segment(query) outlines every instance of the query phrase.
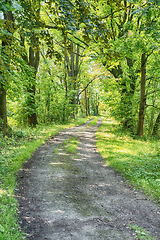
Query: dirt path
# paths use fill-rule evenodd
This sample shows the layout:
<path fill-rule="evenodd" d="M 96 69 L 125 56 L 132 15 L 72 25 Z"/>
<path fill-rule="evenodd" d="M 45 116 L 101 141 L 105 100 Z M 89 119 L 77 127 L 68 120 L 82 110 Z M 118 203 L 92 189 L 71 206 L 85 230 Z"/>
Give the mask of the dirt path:
<path fill-rule="evenodd" d="M 27 234 L 27 239 L 46 240 L 56 240 L 60 239 L 69 240 L 96 240 L 103 239 L 126 240 L 135 239 L 134 231 L 129 228 L 129 224 L 141 226 L 149 231 L 153 235 L 160 239 L 160 207 L 150 201 L 141 193 L 134 190 L 129 187 L 121 176 L 112 169 L 105 166 L 102 157 L 96 152 L 95 139 L 95 133 L 102 122 L 100 119 L 96 125 L 92 127 L 87 127 L 88 122 L 82 126 L 72 128 L 59 133 L 54 138 L 50 138 L 46 143 L 36 150 L 31 159 L 25 165 L 19 176 L 20 185 L 17 191 L 17 197 L 20 204 L 21 222 L 21 226 Z M 70 154 L 66 152 L 64 141 L 71 137 L 79 138 L 79 142 L 77 154 Z"/>

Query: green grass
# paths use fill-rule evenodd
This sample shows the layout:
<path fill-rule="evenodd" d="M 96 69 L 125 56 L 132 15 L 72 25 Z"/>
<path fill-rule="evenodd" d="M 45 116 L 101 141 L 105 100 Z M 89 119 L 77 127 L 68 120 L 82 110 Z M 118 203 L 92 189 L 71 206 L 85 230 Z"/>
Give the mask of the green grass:
<path fill-rule="evenodd" d="M 129 225 L 130 228 L 134 230 L 136 235 L 136 239 L 141 240 L 156 240 L 156 238 L 151 236 L 150 236 L 149 232 L 144 229 L 143 227 L 139 227 L 136 225 Z"/>
<path fill-rule="evenodd" d="M 72 138 L 67 139 L 67 141 L 64 141 L 63 145 L 64 144 L 66 149 L 68 153 L 76 153 L 77 148 L 78 144 L 78 138 L 74 137 L 76 138 L 70 137 Z"/>
<path fill-rule="evenodd" d="M 21 130 L 13 130 L 13 136 L 10 138 L 7 137 L 3 138 L 0 135 L 0 239 L 7 240 L 17 240 L 25 239 L 25 234 L 22 232 L 18 223 L 18 203 L 14 195 L 16 187 L 16 175 L 18 171 L 22 166 L 25 161 L 31 157 L 32 153 L 52 135 L 54 135 L 60 130 L 65 128 L 69 128 L 83 123 L 88 120 L 84 118 L 73 121 L 69 124 L 63 125 L 39 126 L 33 129 L 32 128 L 28 128 Z M 69 151 L 73 151 L 74 147 L 72 146 L 72 149 L 69 149 Z M 74 141 L 73 143 L 71 145 L 74 145 Z"/>
<path fill-rule="evenodd" d="M 134 139 L 130 136 L 120 130 L 118 124 L 113 120 L 109 120 L 103 119 L 103 125 L 98 129 L 97 136 L 97 146 L 99 152 L 105 160 L 106 164 L 109 166 L 111 166 L 118 171 L 127 178 L 134 187 L 141 189 L 152 198 L 160 202 L 160 145 L 158 140 L 148 139 L 149 140 L 144 140 L 141 138 Z"/>
<path fill-rule="evenodd" d="M 96 125 L 98 120 L 100 117 L 99 115 L 98 117 L 96 116 L 97 117 L 94 116 L 92 121 L 89 123 L 88 127 Z"/>

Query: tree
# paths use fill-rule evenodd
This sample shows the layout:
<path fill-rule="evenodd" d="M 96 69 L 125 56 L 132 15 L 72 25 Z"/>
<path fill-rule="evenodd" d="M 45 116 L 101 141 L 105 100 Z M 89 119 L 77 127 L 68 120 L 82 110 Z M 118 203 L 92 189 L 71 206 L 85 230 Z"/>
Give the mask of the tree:
<path fill-rule="evenodd" d="M 39 38 L 41 29 L 39 24 L 41 20 L 40 15 L 40 9 L 41 7 L 40 0 L 34 0 L 30 1 L 26 0 L 25 1 L 21 1 L 21 5 L 23 8 L 23 12 L 20 17 L 18 16 L 17 20 L 19 24 L 19 33 L 20 37 L 21 45 L 24 49 L 24 52 L 22 52 L 22 57 L 26 63 L 27 64 L 33 69 L 33 77 L 28 81 L 27 88 L 28 95 L 27 102 L 26 101 L 27 106 L 28 124 L 35 127 L 38 122 L 37 121 L 36 106 L 35 102 L 36 82 L 36 77 L 38 69 L 39 64 L 40 50 L 40 43 Z"/>
<path fill-rule="evenodd" d="M 146 54 L 144 53 L 142 53 L 141 62 L 141 80 L 140 93 L 140 97 L 139 112 L 138 125 L 137 130 L 137 134 L 141 136 L 143 135 L 144 116 L 145 116 L 146 99 L 145 89 L 146 85 L 146 60 L 147 62 Z"/>
<path fill-rule="evenodd" d="M 152 135 L 154 136 L 158 135 L 158 130 L 160 126 L 160 111 L 156 119 L 153 130 Z"/>
<path fill-rule="evenodd" d="M 29 50 L 27 55 L 27 51 L 24 56 L 22 56 L 23 58 L 30 67 L 32 67 L 33 71 L 33 76 L 29 81 L 28 79 L 27 88 L 28 96 L 26 104 L 27 104 L 27 108 L 28 122 L 29 126 L 33 126 L 35 127 L 38 122 L 37 121 L 36 109 L 35 102 L 36 81 L 36 77 L 39 64 L 39 57 L 38 42 L 39 44 L 38 37 L 33 33 L 35 32 L 31 32 L 31 36 Z M 25 48 L 24 41 L 21 36 L 22 43 Z M 34 51 L 34 47 L 37 47 L 36 51 L 35 49 Z"/>
<path fill-rule="evenodd" d="M 158 25 L 157 18 L 159 10 L 155 2 L 140 2 L 135 4 L 130 1 L 128 4 L 125 0 L 123 2 L 123 7 L 118 11 L 116 10 L 115 5 L 112 4 L 103 9 L 103 15 L 102 19 L 105 19 L 107 25 L 112 33 L 111 38 L 109 42 L 111 47 L 107 49 L 102 47 L 99 50 L 99 55 L 103 63 L 107 68 L 113 75 L 117 82 L 116 86 L 119 93 L 119 98 L 118 105 L 114 110 L 116 109 L 115 116 L 120 120 L 124 127 L 128 127 L 133 133 L 137 114 L 135 111 L 136 104 L 134 103 L 135 99 L 134 94 L 135 96 L 137 89 L 138 91 L 137 84 L 139 80 L 139 73 L 141 73 L 141 77 L 143 83 L 146 82 L 145 77 L 142 60 L 142 57 L 140 62 L 137 57 L 140 55 L 141 58 L 145 52 L 146 56 L 146 60 L 147 62 L 149 56 L 155 52 L 155 47 L 158 43 L 157 38 L 158 40 L 157 29 Z M 143 120 L 145 112 L 146 106 L 145 104 L 147 96 L 142 94 L 140 104 L 139 121 L 137 121 L 140 127 L 141 123 L 141 133 L 138 126 L 138 135 L 142 135 L 142 127 L 144 120 Z M 141 88 L 141 92 L 145 91 L 144 90 L 144 84 L 142 84 L 143 90 Z M 138 67 L 137 62 L 141 63 Z M 112 57 L 114 52 L 114 58 Z M 145 65 L 148 63 L 145 61 Z"/>
<path fill-rule="evenodd" d="M 144 2 L 140 1 L 136 3 L 124 1 L 105 1 L 95 2 L 77 1 L 51 0 L 43 2 L 39 0 L 26 0 L 24 1 L 19 1 L 22 7 L 21 11 L 14 12 L 14 16 L 17 29 L 14 41 L 18 39 L 21 44 L 21 57 L 26 63 L 30 70 L 27 77 L 22 78 L 23 97 L 26 101 L 23 109 L 25 110 L 24 119 L 27 115 L 29 125 L 35 126 L 37 123 L 37 110 L 40 117 L 44 119 L 39 121 L 51 121 L 59 118 L 64 121 L 70 117 L 74 117 L 78 112 L 78 103 L 81 102 L 80 106 L 83 112 L 87 115 L 91 113 L 98 114 L 99 100 L 100 95 L 92 81 L 97 74 L 82 74 L 81 67 L 82 60 L 86 56 L 93 61 L 100 61 L 107 68 L 109 77 L 105 86 L 106 91 L 111 90 L 106 95 L 113 95 L 113 90 L 115 95 L 110 98 L 110 108 L 112 104 L 112 113 L 120 120 L 123 127 L 128 128 L 134 133 L 135 128 L 140 129 L 136 125 L 137 121 L 141 127 L 138 134 L 142 134 L 142 124 L 149 126 L 146 122 L 151 111 L 151 97 L 156 96 L 154 104 L 154 120 L 152 124 L 152 130 L 156 120 L 157 114 L 156 109 L 159 109 L 158 102 L 158 94 L 154 92 L 156 87 L 153 83 L 158 74 L 158 70 L 154 71 L 154 76 L 150 66 L 154 65 L 156 61 L 150 63 L 158 46 L 156 29 L 158 26 L 157 18 L 159 11 L 155 2 Z M 44 60 L 40 62 L 40 55 L 50 64 L 47 71 L 47 78 L 44 79 L 45 72 L 40 64 L 44 64 Z M 141 91 L 139 82 L 140 76 L 144 80 L 145 78 L 145 92 Z M 146 76 L 143 69 L 142 58 L 145 53 L 146 60 L 145 64 Z M 142 102 L 144 111 L 140 110 L 138 115 L 138 108 L 139 100 L 142 108 Z M 41 105 L 45 109 L 44 113 L 40 114 Z M 143 92 L 143 98 L 140 102 L 140 91 Z M 4 5 L 0 3 L 0 8 L 3 9 Z M 40 102 L 41 98 L 45 100 L 43 103 Z M 147 80 L 152 77 L 152 81 Z M 47 116 L 43 116 L 46 112 Z"/>
<path fill-rule="evenodd" d="M 4 15 L 3 28 L 3 33 L 1 47 L 1 58 L 0 83 L 0 129 L 2 132 L 4 137 L 6 135 L 7 131 L 7 117 L 6 98 L 6 87 L 8 80 L 8 74 L 10 66 L 10 58 L 12 46 L 13 36 L 15 29 L 13 14 L 8 8 L 3 14 Z M 5 4 L 11 4 L 11 1 L 7 0 L 9 1 L 5 0 Z"/>
<path fill-rule="evenodd" d="M 135 116 L 134 115 L 134 111 L 132 111 L 133 107 L 133 99 L 135 91 L 137 78 L 138 78 L 137 71 L 135 68 L 135 64 L 134 53 L 132 52 L 132 48 L 128 43 L 127 45 L 127 40 L 130 36 L 131 29 L 133 24 L 134 19 L 135 4 L 129 3 L 125 0 L 120 2 L 120 6 L 118 9 L 115 3 L 111 3 L 106 6 L 102 8 L 101 17 L 106 25 L 110 32 L 110 39 L 107 44 L 100 48 L 99 55 L 102 60 L 103 65 L 107 67 L 106 68 L 114 77 L 118 82 L 117 86 L 119 90 L 120 95 L 120 99 L 116 114 L 124 127 L 130 129 L 130 131 L 133 131 L 133 125 Z"/>
<path fill-rule="evenodd" d="M 66 95 L 66 101 L 68 98 L 71 109 L 71 114 L 74 119 L 75 117 L 76 106 L 78 103 L 77 94 L 79 87 L 79 81 L 78 76 L 80 69 L 80 54 L 79 45 L 75 46 L 73 45 L 75 44 L 71 43 L 70 57 L 66 50 L 65 53 L 65 63 L 64 61 L 67 77 L 63 80 L 65 80 L 64 85 L 65 83 Z M 68 78 L 68 82 L 67 80 Z"/>
<path fill-rule="evenodd" d="M 156 27 L 157 7 L 156 5 L 151 6 L 153 5 L 148 4 L 147 8 L 145 8 L 144 22 L 141 24 L 139 24 L 139 30 L 140 34 L 145 32 L 146 34 L 142 42 L 144 43 L 142 45 L 148 50 L 146 51 L 142 52 L 141 61 L 141 81 L 140 94 L 139 113 L 138 123 L 137 130 L 137 134 L 141 136 L 143 136 L 143 129 L 145 113 L 146 103 L 147 99 L 146 90 L 146 64 L 149 56 L 151 56 L 154 52 L 155 50 L 158 46 L 152 44 L 157 44 L 157 39 L 154 37 L 157 35 L 155 31 L 154 27 Z M 144 41 L 148 38 L 149 42 L 149 44 Z M 142 46 L 142 51 L 143 51 L 143 47 Z M 151 45 L 150 43 L 151 40 Z M 152 26 L 152 30 L 151 28 Z"/>

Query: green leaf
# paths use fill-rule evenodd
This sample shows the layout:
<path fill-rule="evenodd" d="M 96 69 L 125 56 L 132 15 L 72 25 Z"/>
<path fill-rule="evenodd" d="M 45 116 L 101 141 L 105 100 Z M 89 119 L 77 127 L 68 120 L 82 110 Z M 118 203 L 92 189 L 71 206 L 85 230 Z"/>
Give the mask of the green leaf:
<path fill-rule="evenodd" d="M 14 9 L 12 10 L 16 10 L 21 11 L 23 10 L 22 6 L 19 5 L 17 1 L 13 0 L 11 7 Z"/>
<path fill-rule="evenodd" d="M 7 12 L 9 9 L 8 3 L 7 5 L 4 0 L 2 0 L 0 4 L 0 11 L 5 12 Z"/>
<path fill-rule="evenodd" d="M 0 224 L 0 232 L 4 232 L 5 231 L 4 227 Z"/>

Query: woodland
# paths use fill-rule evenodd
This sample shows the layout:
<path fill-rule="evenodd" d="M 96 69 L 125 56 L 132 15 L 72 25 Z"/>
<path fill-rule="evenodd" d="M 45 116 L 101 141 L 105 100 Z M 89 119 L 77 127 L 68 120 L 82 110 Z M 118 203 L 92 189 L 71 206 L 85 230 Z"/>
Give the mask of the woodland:
<path fill-rule="evenodd" d="M 118 121 L 123 129 L 128 129 L 132 134 L 141 136 L 146 135 L 157 136 L 160 125 L 160 84 L 159 80 L 160 68 L 160 56 L 159 52 L 160 42 L 160 30 L 159 26 L 160 20 L 160 5 L 159 0 L 102 0 L 98 1 L 56 0 L 16 0 L 1 0 L 0 5 L 0 119 L 1 135 L 11 135 L 14 127 L 36 126 L 38 124 L 49 124 L 53 122 L 63 123 L 78 117 L 102 114 L 108 112 Z"/>
<path fill-rule="evenodd" d="M 79 125 L 91 120 L 90 124 L 93 125 L 103 117 L 102 126 L 98 128 L 96 135 L 96 147 L 106 164 L 122 174 L 129 182 L 130 186 L 143 190 L 151 199 L 160 203 L 160 147 L 159 143 L 160 135 L 160 6 L 160 0 L 50 0 L 0 0 L 0 239 L 11 240 L 24 239 L 24 235 L 18 222 L 18 204 L 15 194 L 17 186 L 17 176 L 25 161 L 29 160 L 35 150 L 39 147 L 48 139 L 54 139 L 54 135 L 63 129 Z M 76 152 L 78 140 L 73 139 L 65 145 L 69 153 Z M 143 238 L 145 230 L 141 229 L 142 237 L 137 239 L 154 239 L 152 238 Z M 137 226 L 133 226 L 137 230 Z"/>

